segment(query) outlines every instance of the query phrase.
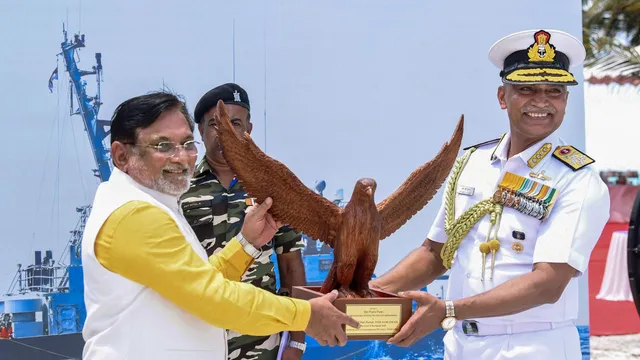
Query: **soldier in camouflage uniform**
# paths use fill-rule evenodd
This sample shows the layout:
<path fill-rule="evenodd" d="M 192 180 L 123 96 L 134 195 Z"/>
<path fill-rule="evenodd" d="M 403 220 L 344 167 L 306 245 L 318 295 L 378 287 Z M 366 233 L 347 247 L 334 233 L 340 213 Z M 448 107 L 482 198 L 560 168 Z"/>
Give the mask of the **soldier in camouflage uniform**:
<path fill-rule="evenodd" d="M 196 167 L 189 191 L 182 196 L 182 206 L 184 214 L 209 256 L 221 250 L 241 229 L 246 210 L 250 203 L 250 199 L 224 160 L 213 125 L 213 117 L 216 103 L 220 99 L 224 101 L 232 123 L 239 133 L 251 132 L 249 100 L 245 91 L 236 84 L 224 84 L 206 93 L 196 105 L 194 117 L 206 148 L 206 155 Z M 263 255 L 253 263 L 241 280 L 276 294 L 275 267 L 270 257 L 276 251 L 280 273 L 281 293 L 288 296 L 292 285 L 306 285 L 306 280 L 300 251 L 304 246 L 301 234 L 285 226 L 276 233 L 273 239 L 262 248 Z M 279 349 L 281 334 L 262 337 L 239 334 L 233 331 L 228 331 L 229 360 L 276 360 Z M 289 346 L 283 355 L 284 360 L 300 360 L 304 350 Z M 304 333 L 294 333 L 290 335 L 293 341 L 290 345 L 304 348 Z"/>

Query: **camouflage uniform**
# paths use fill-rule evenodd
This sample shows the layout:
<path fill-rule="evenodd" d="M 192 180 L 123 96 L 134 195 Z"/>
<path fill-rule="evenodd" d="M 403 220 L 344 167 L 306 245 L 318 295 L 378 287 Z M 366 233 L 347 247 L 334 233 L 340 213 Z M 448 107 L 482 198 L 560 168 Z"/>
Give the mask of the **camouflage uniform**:
<path fill-rule="evenodd" d="M 247 205 L 245 201 L 248 197 L 241 184 L 234 179 L 227 190 L 219 182 L 205 158 L 196 167 L 189 191 L 182 196 L 182 206 L 184 215 L 189 222 L 209 256 L 221 250 L 235 236 L 240 232 L 244 218 Z M 263 255 L 255 261 L 243 276 L 241 282 L 247 282 L 273 293 L 277 292 L 274 265 L 270 258 L 274 251 L 278 254 L 301 250 L 304 246 L 301 234 L 283 226 L 270 242 L 263 246 Z M 274 334 L 270 336 L 251 336 L 239 334 L 233 331 L 228 331 L 229 360 L 275 360 L 279 349 L 280 334 Z"/>

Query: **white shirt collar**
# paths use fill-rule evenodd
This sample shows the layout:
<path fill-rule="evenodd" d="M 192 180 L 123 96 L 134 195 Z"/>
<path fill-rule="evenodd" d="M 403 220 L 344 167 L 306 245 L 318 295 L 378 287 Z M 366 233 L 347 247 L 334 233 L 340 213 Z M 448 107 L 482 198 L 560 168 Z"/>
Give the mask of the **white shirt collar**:
<path fill-rule="evenodd" d="M 553 132 L 545 138 L 541 140 L 514 156 L 520 159 L 524 165 L 529 167 L 528 162 L 544 145 L 549 147 L 548 153 L 543 157 L 531 168 L 535 170 L 543 165 L 551 156 L 556 147 L 562 144 L 561 139 Z M 493 153 L 491 159 L 491 163 L 499 160 L 502 162 L 507 162 L 507 156 L 510 144 L 511 134 L 508 132 L 502 136 Z"/>

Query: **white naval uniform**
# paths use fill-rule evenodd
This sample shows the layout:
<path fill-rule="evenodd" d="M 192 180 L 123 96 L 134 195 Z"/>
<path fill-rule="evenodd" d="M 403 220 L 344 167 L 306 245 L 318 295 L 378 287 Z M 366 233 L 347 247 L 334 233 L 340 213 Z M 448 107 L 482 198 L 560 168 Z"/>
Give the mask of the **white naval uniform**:
<path fill-rule="evenodd" d="M 557 146 L 567 144 L 554 133 L 507 161 L 507 154 L 511 136 L 507 132 L 501 141 L 479 146 L 470 157 L 459 178 L 455 200 L 455 215 L 456 219 L 472 205 L 491 197 L 507 171 L 539 182 L 543 181 L 528 176 L 532 171 L 539 173 L 542 169 L 550 179 L 542 183 L 557 189 L 558 193 L 555 204 L 548 218 L 542 221 L 505 206 L 499 224 L 498 236 L 501 246 L 496 256 L 493 280 L 491 280 L 491 253 L 486 256 L 485 280 L 481 282 L 482 260 L 479 244 L 485 242 L 490 224 L 489 215 L 484 216 L 469 232 L 461 242 L 453 260 L 448 283 L 447 299 L 452 300 L 470 297 L 487 291 L 507 281 L 532 271 L 533 264 L 540 262 L 567 263 L 578 271 L 556 303 L 542 305 L 516 314 L 498 317 L 472 319 L 478 322 L 479 335 L 468 335 L 463 332 L 460 320 L 456 328 L 444 335 L 445 359 L 484 359 L 491 360 L 514 359 L 550 360 L 554 359 L 581 359 L 579 336 L 574 323 L 578 316 L 579 297 L 578 278 L 587 268 L 590 255 L 609 217 L 610 202 L 608 188 L 591 165 L 575 171 L 551 155 Z M 442 205 L 428 236 L 432 240 L 443 244 L 447 239 L 445 232 L 445 211 Z M 546 143 L 551 143 L 551 151 L 532 169 L 526 162 Z M 514 238 L 513 231 L 523 233 L 526 239 L 520 241 Z M 511 247 L 515 241 L 524 245 L 519 253 Z M 548 330 L 519 332 L 541 327 L 548 326 Z M 496 335 L 480 336 L 484 331 L 492 332 Z"/>

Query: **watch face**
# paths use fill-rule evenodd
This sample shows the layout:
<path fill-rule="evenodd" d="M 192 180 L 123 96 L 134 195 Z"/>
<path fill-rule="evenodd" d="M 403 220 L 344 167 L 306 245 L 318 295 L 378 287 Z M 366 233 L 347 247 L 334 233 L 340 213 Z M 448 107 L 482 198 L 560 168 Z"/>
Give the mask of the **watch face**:
<path fill-rule="evenodd" d="M 448 330 L 450 330 L 454 328 L 456 323 L 456 319 L 452 317 L 447 317 L 442 321 L 442 325 L 443 329 Z"/>

